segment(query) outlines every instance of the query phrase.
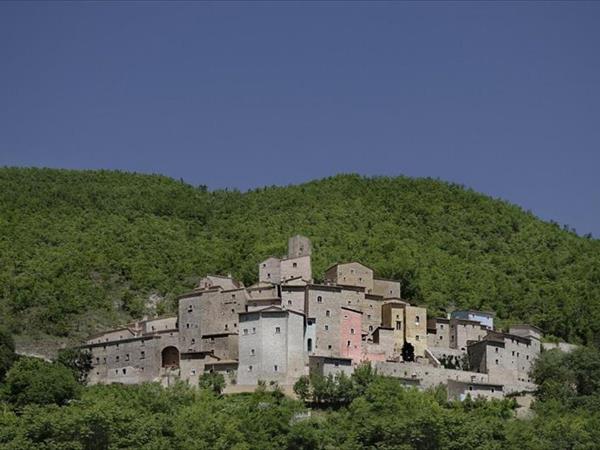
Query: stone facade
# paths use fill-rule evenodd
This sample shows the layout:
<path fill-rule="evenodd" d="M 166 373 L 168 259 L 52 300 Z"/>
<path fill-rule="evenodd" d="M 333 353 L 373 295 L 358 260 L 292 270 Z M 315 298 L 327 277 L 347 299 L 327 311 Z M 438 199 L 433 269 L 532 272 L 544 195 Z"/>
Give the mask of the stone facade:
<path fill-rule="evenodd" d="M 240 313 L 240 324 L 242 331 L 239 337 L 239 367 L 237 377 L 237 385 L 256 385 L 260 379 L 266 382 L 276 382 L 282 385 L 290 385 L 305 373 L 304 369 L 305 365 L 304 359 L 298 356 L 303 354 L 304 348 L 304 328 L 305 324 L 304 315 L 297 312 L 276 307 L 270 307 L 259 311 Z"/>
<path fill-rule="evenodd" d="M 258 264 L 259 282 L 248 287 L 228 276 L 208 275 L 201 279 L 197 288 L 179 297 L 177 315 L 139 321 L 89 337 L 84 347 L 91 351 L 93 368 L 89 375 L 90 383 L 133 383 L 157 381 L 167 385 L 181 379 L 195 385 L 205 371 L 222 372 L 228 383 L 246 389 L 257 384 L 259 380 L 278 383 L 289 389 L 300 376 L 308 373 L 325 375 L 341 372 L 349 374 L 359 364 L 370 361 L 382 374 L 396 377 L 404 384 L 425 388 L 443 384 L 448 385 L 450 398 L 462 399 L 467 395 L 491 398 L 512 392 L 534 390 L 530 375 L 531 368 L 541 349 L 542 331 L 529 325 L 513 325 L 507 334 L 493 329 L 493 313 L 469 310 L 455 312 L 449 317 L 427 318 L 427 309 L 401 299 L 400 282 L 373 277 L 373 270 L 357 262 L 335 264 L 326 271 L 323 284 L 314 284 L 312 278 L 310 240 L 301 236 L 293 236 L 288 243 L 288 253 L 281 258 L 271 257 Z M 413 344 L 416 362 L 403 362 L 402 349 L 406 343 Z"/>
<path fill-rule="evenodd" d="M 341 309 L 341 313 L 339 317 L 341 323 L 340 326 L 340 337 L 339 341 L 340 347 L 339 354 L 343 357 L 350 358 L 353 362 L 354 365 L 358 365 L 362 359 L 362 318 L 363 314 L 361 311 L 343 306 Z"/>

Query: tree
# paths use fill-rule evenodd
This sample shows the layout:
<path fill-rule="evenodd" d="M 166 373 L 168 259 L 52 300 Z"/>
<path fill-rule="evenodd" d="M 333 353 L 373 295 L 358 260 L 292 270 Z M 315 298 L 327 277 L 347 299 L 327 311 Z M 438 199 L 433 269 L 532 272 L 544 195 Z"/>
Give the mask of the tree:
<path fill-rule="evenodd" d="M 218 395 L 220 395 L 224 389 L 226 384 L 223 374 L 215 372 L 206 372 L 199 377 L 199 387 L 202 389 L 206 389 L 211 391 Z"/>
<path fill-rule="evenodd" d="M 0 328 L 0 383 L 4 378 L 4 377 L 16 359 L 15 346 L 14 341 L 10 333 L 2 328 Z"/>
<path fill-rule="evenodd" d="M 76 398 L 80 388 L 71 370 L 61 364 L 55 363 L 49 363 L 40 359 L 27 357 L 21 359 L 14 364 L 7 374 L 5 385 L 5 398 L 16 407 L 20 407 L 30 404 L 53 404 L 64 405 L 70 400 Z"/>
<path fill-rule="evenodd" d="M 411 362 L 415 360 L 414 351 L 414 346 L 409 342 L 405 342 L 402 348 L 401 352 L 403 361 L 407 362 Z"/>
<path fill-rule="evenodd" d="M 310 397 L 310 380 L 308 376 L 302 375 L 296 382 L 293 387 L 294 392 L 302 401 L 306 402 Z"/>
<path fill-rule="evenodd" d="M 58 355 L 57 362 L 63 365 L 71 370 L 77 381 L 81 384 L 86 384 L 88 373 L 93 368 L 92 361 L 92 356 L 90 352 L 86 350 L 74 348 L 61 350 Z"/>

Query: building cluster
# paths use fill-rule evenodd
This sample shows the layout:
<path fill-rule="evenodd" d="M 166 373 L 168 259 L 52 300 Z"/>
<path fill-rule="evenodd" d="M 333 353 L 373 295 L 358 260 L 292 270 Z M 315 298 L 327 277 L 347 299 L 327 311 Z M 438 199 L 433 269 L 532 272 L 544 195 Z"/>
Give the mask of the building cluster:
<path fill-rule="evenodd" d="M 467 396 L 501 397 L 508 393 L 535 389 L 528 374 L 541 348 L 541 330 L 529 325 L 514 326 L 506 333 L 494 329 L 494 313 L 478 311 L 455 311 L 446 317 L 427 317 L 427 309 L 402 299 L 400 282 L 375 277 L 372 269 L 358 262 L 338 263 L 327 269 L 322 283 L 315 283 L 312 276 L 310 240 L 302 236 L 289 238 L 287 257 L 271 257 L 258 264 L 259 282 L 248 287 L 230 277 L 210 275 L 203 278 L 195 290 L 178 297 L 178 315 L 141 321 L 90 337 L 84 346 L 92 352 L 93 368 L 89 377 L 91 383 L 137 383 L 147 381 L 170 382 L 177 378 L 195 384 L 205 371 L 223 372 L 229 385 L 240 388 L 256 386 L 260 380 L 291 387 L 300 376 L 310 374 L 351 373 L 357 365 L 368 361 L 382 374 L 398 378 L 401 383 L 425 388 L 444 383 L 453 399 Z"/>

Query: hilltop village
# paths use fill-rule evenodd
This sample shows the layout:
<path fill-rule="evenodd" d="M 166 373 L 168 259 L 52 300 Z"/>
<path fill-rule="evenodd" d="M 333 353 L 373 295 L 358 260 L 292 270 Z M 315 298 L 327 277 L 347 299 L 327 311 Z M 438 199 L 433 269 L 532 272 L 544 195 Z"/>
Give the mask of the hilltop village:
<path fill-rule="evenodd" d="M 350 374 L 358 364 L 369 362 L 381 374 L 398 378 L 401 383 L 422 388 L 445 384 L 450 398 L 463 399 L 468 394 L 474 397 L 499 398 L 509 393 L 535 390 L 528 373 L 541 349 L 542 330 L 530 325 L 514 325 L 507 333 L 494 329 L 494 313 L 481 311 L 455 311 L 446 317 L 427 317 L 427 309 L 402 299 L 400 282 L 375 277 L 373 270 L 358 262 L 337 263 L 326 270 L 323 284 L 313 283 L 310 239 L 296 235 L 288 241 L 288 254 L 283 258 L 271 257 L 258 264 L 259 282 L 247 287 L 230 277 L 211 275 L 204 277 L 193 291 L 178 297 L 178 315 L 140 321 L 90 337 L 85 346 L 92 354 L 93 368 L 89 375 L 89 383 L 137 383 L 157 380 L 167 385 L 178 378 L 196 386 L 200 376 L 207 371 L 222 372 L 230 388 L 242 389 L 255 387 L 260 380 L 290 387 L 303 375 L 315 374 L 326 375 L 339 372 Z"/>

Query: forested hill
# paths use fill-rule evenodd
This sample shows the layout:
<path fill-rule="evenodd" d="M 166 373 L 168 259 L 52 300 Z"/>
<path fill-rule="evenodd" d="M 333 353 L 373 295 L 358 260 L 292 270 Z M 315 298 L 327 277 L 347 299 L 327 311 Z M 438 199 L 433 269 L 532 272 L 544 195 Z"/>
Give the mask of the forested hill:
<path fill-rule="evenodd" d="M 393 178 L 366 178 L 355 175 L 341 175 L 296 186 L 263 188 L 244 193 L 233 191 L 207 191 L 164 177 L 108 171 L 78 171 L 4 168 L 0 170 L 0 320 L 23 338 L 50 335 L 79 339 L 87 333 L 142 314 L 151 293 L 164 297 L 158 311 L 173 308 L 174 296 L 190 288 L 204 273 L 231 273 L 248 284 L 256 280 L 257 262 L 270 255 L 284 254 L 288 236 L 300 233 L 312 238 L 315 277 L 333 262 L 356 259 L 374 268 L 380 276 L 402 280 L 404 296 L 438 311 L 448 306 L 493 309 L 505 321 L 529 321 L 556 336 L 573 341 L 600 341 L 600 241 L 562 230 L 557 224 L 545 223 L 520 208 L 455 185 L 429 179 Z"/>

